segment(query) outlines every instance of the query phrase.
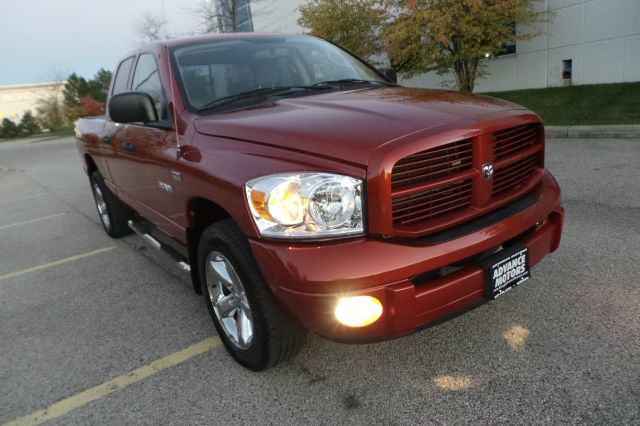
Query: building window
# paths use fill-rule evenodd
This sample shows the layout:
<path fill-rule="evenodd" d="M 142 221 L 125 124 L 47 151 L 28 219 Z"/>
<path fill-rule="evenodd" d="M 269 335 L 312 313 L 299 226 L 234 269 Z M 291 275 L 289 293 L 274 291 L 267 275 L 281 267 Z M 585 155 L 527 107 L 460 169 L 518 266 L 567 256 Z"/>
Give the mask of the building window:
<path fill-rule="evenodd" d="M 501 52 L 498 56 L 510 54 L 515 54 L 516 52 L 516 41 L 514 40 L 512 41 L 504 44 Z"/>
<path fill-rule="evenodd" d="M 508 26 L 510 31 L 513 35 L 513 39 L 510 41 L 506 43 L 504 43 L 500 52 L 497 56 L 499 56 L 511 54 L 515 54 L 516 52 L 516 42 L 515 38 L 516 32 L 516 28 L 515 23 L 510 23 Z"/>
<path fill-rule="evenodd" d="M 569 60 L 563 60 L 562 63 L 562 76 L 563 80 L 571 80 L 572 76 L 572 59 L 567 59 Z"/>
<path fill-rule="evenodd" d="M 215 5 L 219 29 L 221 33 L 236 32 L 254 32 L 250 2 L 250 0 L 215 0 Z"/>

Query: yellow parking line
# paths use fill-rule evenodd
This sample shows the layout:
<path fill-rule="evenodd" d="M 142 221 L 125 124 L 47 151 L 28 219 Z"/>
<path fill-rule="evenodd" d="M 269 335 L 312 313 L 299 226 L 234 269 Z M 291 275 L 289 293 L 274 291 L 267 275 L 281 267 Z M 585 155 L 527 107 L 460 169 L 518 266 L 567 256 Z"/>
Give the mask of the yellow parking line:
<path fill-rule="evenodd" d="M 0 281 L 4 280 L 36 271 L 49 268 L 55 266 L 70 262 L 87 257 L 96 255 L 113 249 L 116 247 L 112 246 L 95 250 L 90 252 L 61 259 L 22 270 L 3 275 L 0 276 Z"/>
<path fill-rule="evenodd" d="M 0 180 L 0 188 L 4 188 L 6 187 L 24 184 L 28 183 L 30 182 L 25 180 L 14 182 L 16 181 L 11 181 L 7 183 L 4 182 Z"/>
<path fill-rule="evenodd" d="M 192 345 L 180 351 L 171 354 L 121 376 L 115 378 L 60 401 L 26 416 L 18 418 L 7 423 L 3 426 L 36 425 L 63 416 L 72 411 L 100 398 L 121 390 L 131 385 L 166 369 L 179 364 L 219 346 L 221 342 L 219 337 L 213 337 Z"/>
<path fill-rule="evenodd" d="M 0 204 L 3 203 L 13 202 L 38 197 L 45 195 L 44 193 L 39 193 L 35 194 L 11 199 L 4 200 L 0 200 Z"/>
<path fill-rule="evenodd" d="M 52 218 L 61 216 L 67 213 L 60 213 L 58 214 L 51 215 L 24 221 L 18 222 L 10 224 L 0 226 L 0 230 L 23 225 L 32 223 Z"/>

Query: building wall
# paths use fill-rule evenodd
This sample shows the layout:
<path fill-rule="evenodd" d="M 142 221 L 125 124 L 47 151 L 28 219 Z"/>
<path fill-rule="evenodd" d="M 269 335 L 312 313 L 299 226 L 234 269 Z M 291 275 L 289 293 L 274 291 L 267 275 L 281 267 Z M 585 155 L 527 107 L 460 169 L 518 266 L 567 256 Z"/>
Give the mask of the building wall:
<path fill-rule="evenodd" d="M 279 0 L 275 1 L 267 0 L 251 0 L 252 10 L 253 16 L 254 30 L 260 32 L 300 33 L 304 31 L 297 23 L 299 16 L 299 12 L 298 7 L 306 2 L 302 0 Z"/>
<path fill-rule="evenodd" d="M 577 85 L 640 81 L 640 0 L 547 0 L 536 4 L 538 8 L 547 9 L 554 14 L 548 24 L 540 24 L 533 28 L 517 28 L 523 32 L 541 33 L 531 40 L 517 42 L 516 53 L 487 60 L 489 75 L 477 82 L 476 91 L 499 91 L 562 86 L 565 82 L 562 73 L 564 60 L 572 60 L 571 84 Z M 435 87 L 448 79 L 452 81 L 452 76 L 423 75 L 406 81 L 409 86 Z"/>
<path fill-rule="evenodd" d="M 9 118 L 13 121 L 18 122 L 26 111 L 30 111 L 35 115 L 38 100 L 46 97 L 56 92 L 61 93 L 64 86 L 64 81 L 57 83 L 47 83 L 5 86 L 0 86 L 0 121 L 5 118 Z"/>
<path fill-rule="evenodd" d="M 523 32 L 541 33 L 531 40 L 517 42 L 516 53 L 487 60 L 489 76 L 477 81 L 476 91 L 499 91 L 560 86 L 565 84 L 562 73 L 564 60 L 572 60 L 572 74 L 571 83 L 575 85 L 640 81 L 640 0 L 546 0 L 534 3 L 536 8 L 550 10 L 554 15 L 549 23 L 539 24 L 533 28 L 517 28 Z M 301 0 L 280 0 L 270 13 L 254 19 L 255 31 L 300 32 L 301 28 L 296 23 L 299 13 L 297 7 L 305 2 Z M 407 85 L 419 87 L 441 87 L 455 81 L 452 75 L 439 76 L 435 72 L 400 81 Z M 251 3 L 259 5 L 261 0 L 255 1 Z"/>

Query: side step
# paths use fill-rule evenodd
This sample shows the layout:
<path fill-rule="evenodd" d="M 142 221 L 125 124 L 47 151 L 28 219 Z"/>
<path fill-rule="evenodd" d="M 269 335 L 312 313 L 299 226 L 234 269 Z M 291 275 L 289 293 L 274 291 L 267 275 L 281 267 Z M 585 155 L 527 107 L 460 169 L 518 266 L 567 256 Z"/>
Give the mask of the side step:
<path fill-rule="evenodd" d="M 190 264 L 188 263 L 187 259 L 172 247 L 158 240 L 152 236 L 148 228 L 142 223 L 129 220 L 128 225 L 132 230 L 154 248 L 165 253 L 175 262 L 177 267 L 184 272 L 189 273 L 191 270 Z"/>

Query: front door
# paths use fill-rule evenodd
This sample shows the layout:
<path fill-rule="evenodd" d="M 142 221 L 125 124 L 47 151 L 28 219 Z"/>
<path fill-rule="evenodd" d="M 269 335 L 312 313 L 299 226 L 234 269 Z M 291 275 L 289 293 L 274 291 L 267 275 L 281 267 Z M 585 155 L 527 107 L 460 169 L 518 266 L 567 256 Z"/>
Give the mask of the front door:
<path fill-rule="evenodd" d="M 127 148 L 121 148 L 117 154 L 127 158 L 121 163 L 126 165 L 119 176 L 123 179 L 121 186 L 126 188 L 126 197 L 131 199 L 130 203 L 137 205 L 137 210 L 147 219 L 151 221 L 163 231 L 173 234 L 177 225 L 174 221 L 176 214 L 180 214 L 175 196 L 180 184 L 179 176 L 172 168 L 176 161 L 176 139 L 174 130 L 167 130 L 137 125 L 129 125 L 125 133 Z"/>
<path fill-rule="evenodd" d="M 170 129 L 165 97 L 154 56 L 150 53 L 143 53 L 137 59 L 132 79 L 131 90 L 147 92 L 154 100 L 160 121 L 146 125 L 142 123 L 131 123 L 127 125 L 123 137 L 114 147 L 117 158 L 109 168 L 122 199 L 140 213 L 145 219 L 149 220 L 160 229 L 173 235 L 181 228 L 173 220 L 180 213 L 179 204 L 175 199 L 176 188 L 181 184 L 172 168 L 176 161 L 176 135 L 174 129 Z"/>

